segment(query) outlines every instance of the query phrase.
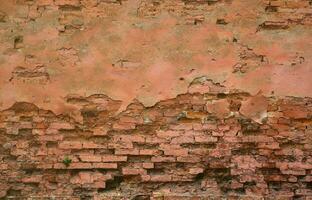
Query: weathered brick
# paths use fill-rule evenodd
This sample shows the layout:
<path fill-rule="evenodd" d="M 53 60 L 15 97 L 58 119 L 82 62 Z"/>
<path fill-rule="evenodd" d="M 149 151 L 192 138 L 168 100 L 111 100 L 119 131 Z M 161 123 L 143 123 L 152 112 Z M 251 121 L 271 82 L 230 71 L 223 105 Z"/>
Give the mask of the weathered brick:
<path fill-rule="evenodd" d="M 123 156 L 109 155 L 105 155 L 101 157 L 101 161 L 104 162 L 126 162 L 127 160 L 127 156 Z"/>
<path fill-rule="evenodd" d="M 140 155 L 139 152 L 139 150 L 137 149 L 116 149 L 115 152 L 116 155 Z"/>
<path fill-rule="evenodd" d="M 66 168 L 71 169 L 92 169 L 93 167 L 91 163 L 83 163 L 79 162 L 81 163 L 72 163 Z"/>
<path fill-rule="evenodd" d="M 75 126 L 67 122 L 51 122 L 49 128 L 52 129 L 74 129 L 75 127 Z"/>
<path fill-rule="evenodd" d="M 81 149 L 82 147 L 82 143 L 78 141 L 64 141 L 59 143 L 59 148 L 64 149 Z"/>
<path fill-rule="evenodd" d="M 173 138 L 171 141 L 172 144 L 181 144 L 194 143 L 194 137 L 191 135 L 187 136 L 181 136 Z"/>
<path fill-rule="evenodd" d="M 101 162 L 102 160 L 102 156 L 98 155 L 80 155 L 79 157 L 82 162 Z"/>
<path fill-rule="evenodd" d="M 203 136 L 195 136 L 195 142 L 202 143 L 213 143 L 218 141 L 218 138 L 216 137 L 201 135 Z"/>
<path fill-rule="evenodd" d="M 159 150 L 151 149 L 141 149 L 143 150 L 139 150 L 139 154 L 142 155 L 157 155 L 159 152 Z"/>
<path fill-rule="evenodd" d="M 84 149 L 96 149 L 107 148 L 107 146 L 105 145 L 97 144 L 93 142 L 82 142 L 82 145 Z"/>
<path fill-rule="evenodd" d="M 164 150 L 164 155 L 180 156 L 187 156 L 188 154 L 188 150 L 186 149 L 167 149 L 169 150 Z"/>
<path fill-rule="evenodd" d="M 203 171 L 203 168 L 190 168 L 189 171 L 190 174 L 198 174 L 203 173 L 204 169 Z"/>
<path fill-rule="evenodd" d="M 156 135 L 161 138 L 164 138 L 169 139 L 175 137 L 176 137 L 182 134 L 182 131 L 174 131 L 170 130 L 166 131 L 158 130 L 157 132 L 156 130 Z"/>
<path fill-rule="evenodd" d="M 201 161 L 201 158 L 198 156 L 192 155 L 190 156 L 178 156 L 177 158 L 177 162 L 190 163 L 197 163 Z"/>
<path fill-rule="evenodd" d="M 142 169 L 128 168 L 122 168 L 122 174 L 127 175 L 142 175 L 146 174 L 146 170 Z"/>
<path fill-rule="evenodd" d="M 145 138 L 143 136 L 137 135 L 117 135 L 119 136 L 115 136 L 115 137 L 117 141 L 120 140 L 124 142 L 134 142 L 143 143 L 145 142 Z"/>
<path fill-rule="evenodd" d="M 22 182 L 25 183 L 40 183 L 42 181 L 42 177 L 44 176 L 41 175 L 31 175 L 33 176 L 26 177 L 22 179 Z"/>
<path fill-rule="evenodd" d="M 117 167 L 117 163 L 93 163 L 92 166 L 92 168 L 99 169 L 117 169 L 118 165 Z"/>
<path fill-rule="evenodd" d="M 206 104 L 206 108 L 208 112 L 213 114 L 219 118 L 223 118 L 228 116 L 230 113 L 229 105 L 230 107 L 230 105 L 227 99 L 223 99 L 219 100 L 215 100 Z"/>
<path fill-rule="evenodd" d="M 150 181 L 153 182 L 168 182 L 172 181 L 172 177 L 169 175 L 152 175 L 154 176 L 150 176 Z"/>
<path fill-rule="evenodd" d="M 154 156 L 156 157 L 152 157 L 151 160 L 153 162 L 174 162 L 177 160 L 173 157 L 165 156 Z"/>
<path fill-rule="evenodd" d="M 114 123 L 113 125 L 113 129 L 120 130 L 126 130 L 135 129 L 135 127 L 136 125 L 132 123 L 127 123 L 117 122 L 119 123 Z"/>
<path fill-rule="evenodd" d="M 39 140 L 42 141 L 62 141 L 63 139 L 63 135 L 41 135 L 43 136 L 39 136 Z"/>
<path fill-rule="evenodd" d="M 154 168 L 154 163 L 142 163 L 142 167 L 145 169 L 150 169 Z"/>

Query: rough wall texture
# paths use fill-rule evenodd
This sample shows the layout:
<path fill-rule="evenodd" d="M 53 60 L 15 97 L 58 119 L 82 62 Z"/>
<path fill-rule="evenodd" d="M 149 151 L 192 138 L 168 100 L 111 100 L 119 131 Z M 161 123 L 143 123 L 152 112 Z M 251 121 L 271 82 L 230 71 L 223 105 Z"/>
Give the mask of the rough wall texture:
<path fill-rule="evenodd" d="M 312 0 L 0 0 L 0 193 L 0 199 L 132 199 L 136 200 L 159 199 L 164 200 L 179 199 L 312 199 L 312 81 L 311 77 L 312 51 Z"/>

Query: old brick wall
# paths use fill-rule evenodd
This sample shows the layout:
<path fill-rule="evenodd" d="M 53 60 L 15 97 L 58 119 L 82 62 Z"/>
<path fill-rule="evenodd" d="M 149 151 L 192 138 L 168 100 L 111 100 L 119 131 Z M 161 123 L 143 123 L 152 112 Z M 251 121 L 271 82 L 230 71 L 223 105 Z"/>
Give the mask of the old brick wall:
<path fill-rule="evenodd" d="M 79 104 L 83 120 L 82 124 L 65 115 L 55 115 L 53 112 L 41 109 L 31 103 L 21 102 L 16 103 L 10 108 L 1 112 L 0 119 L 1 143 L 1 197 L 12 198 L 49 195 L 71 199 L 75 197 L 86 199 L 93 197 L 101 199 L 161 199 L 165 196 L 181 196 L 185 198 L 194 199 L 213 197 L 241 198 L 245 196 L 255 200 L 264 197 L 271 199 L 301 199 L 312 196 L 312 145 L 311 136 L 312 98 L 267 98 L 261 95 L 251 96 L 247 93 L 236 91 L 225 92 L 223 87 L 217 87 L 203 94 L 196 92 L 199 87 L 193 85 L 188 93 L 180 95 L 173 99 L 161 101 L 152 107 L 145 107 L 139 102 L 133 102 L 121 114 L 113 115 L 121 104 L 103 95 L 93 95 L 88 97 L 74 96 L 68 97 L 67 101 L 72 104 Z"/>
<path fill-rule="evenodd" d="M 9 0 L 0 0 L 0 199 L 92 199 L 153 200 L 238 199 L 312 199 L 312 59 L 312 0 L 306 0 Z"/>

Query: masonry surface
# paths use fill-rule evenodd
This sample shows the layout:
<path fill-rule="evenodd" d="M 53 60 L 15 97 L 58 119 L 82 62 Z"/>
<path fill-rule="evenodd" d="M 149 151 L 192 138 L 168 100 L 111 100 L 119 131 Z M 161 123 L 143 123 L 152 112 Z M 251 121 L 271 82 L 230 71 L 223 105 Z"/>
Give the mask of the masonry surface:
<path fill-rule="evenodd" d="M 263 199 L 312 199 L 312 0 L 9 0 L 0 0 L 0 199 L 113 199 L 132 200 Z"/>

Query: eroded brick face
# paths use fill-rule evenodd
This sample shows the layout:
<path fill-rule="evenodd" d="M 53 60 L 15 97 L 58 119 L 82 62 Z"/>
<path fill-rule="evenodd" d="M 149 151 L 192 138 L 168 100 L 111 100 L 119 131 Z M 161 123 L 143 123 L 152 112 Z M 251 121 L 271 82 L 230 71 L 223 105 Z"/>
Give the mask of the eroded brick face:
<path fill-rule="evenodd" d="M 173 99 L 162 101 L 151 107 L 145 107 L 137 101 L 129 105 L 126 110 L 114 116 L 103 118 L 99 117 L 103 111 L 93 111 L 84 117 L 82 124 L 65 115 L 56 115 L 52 112 L 41 109 L 32 104 L 23 102 L 16 103 L 10 108 L 1 112 L 0 116 L 1 146 L 1 194 L 2 198 L 53 195 L 67 198 L 126 199 L 161 199 L 166 196 L 171 199 L 178 199 L 182 196 L 187 199 L 214 198 L 237 198 L 248 197 L 254 199 L 265 197 L 273 199 L 286 199 L 310 197 L 312 193 L 311 184 L 312 178 L 311 135 L 312 100 L 308 98 L 281 98 L 253 97 L 246 93 L 236 92 L 227 93 L 183 94 Z M 266 117 L 259 123 L 248 117 L 253 114 L 253 110 L 243 109 L 244 116 L 239 110 L 231 110 L 231 105 L 235 101 L 247 107 L 259 103 L 262 112 L 266 112 Z M 97 102 L 114 100 L 99 95 L 96 99 L 91 97 L 79 97 L 85 101 L 85 107 L 94 106 L 109 109 Z M 218 114 L 220 105 L 211 102 L 221 102 L 225 107 Z M 194 111 L 194 102 L 201 108 Z M 228 116 L 224 116 L 224 110 L 229 110 Z M 144 118 L 152 119 L 145 122 Z M 216 109 L 211 112 L 213 105 Z M 123 123 L 122 129 L 119 124 Z"/>
<path fill-rule="evenodd" d="M 312 199 L 312 84 L 311 73 L 312 59 L 312 0 L 0 0 L 0 199 L 67 199 L 126 200 L 278 199 L 283 200 Z"/>

